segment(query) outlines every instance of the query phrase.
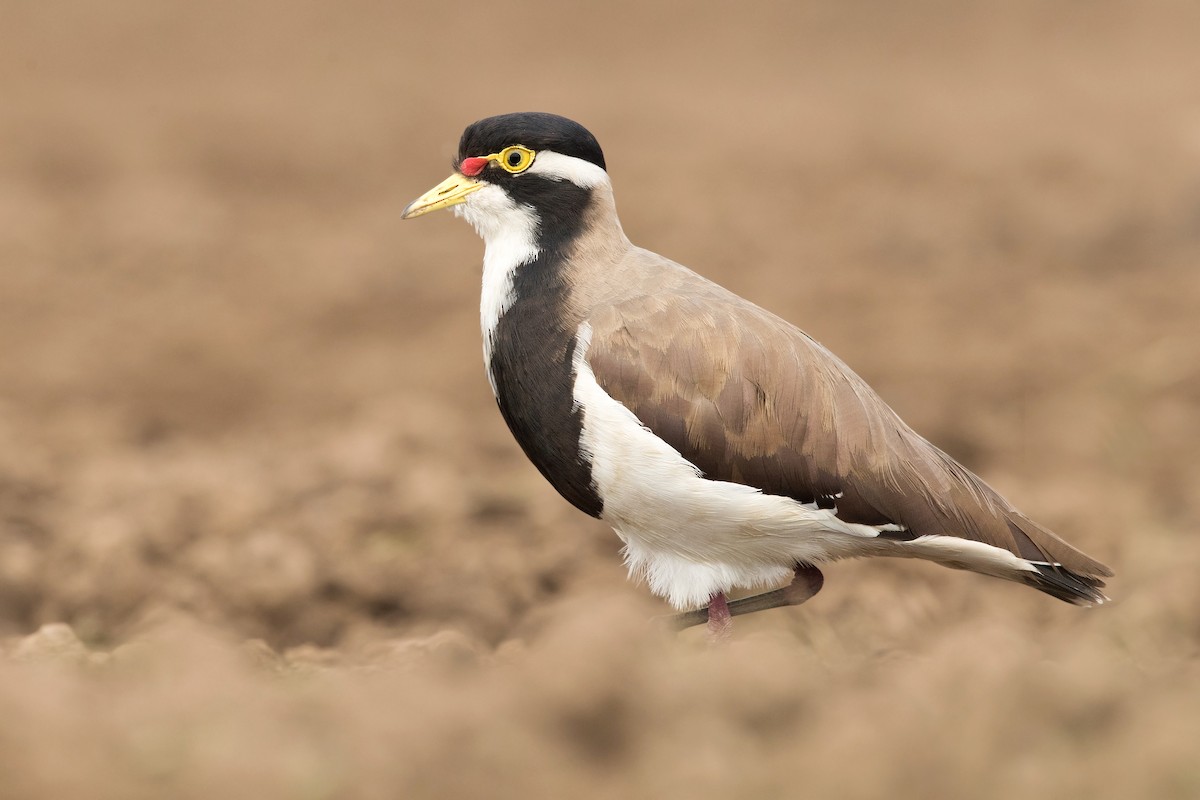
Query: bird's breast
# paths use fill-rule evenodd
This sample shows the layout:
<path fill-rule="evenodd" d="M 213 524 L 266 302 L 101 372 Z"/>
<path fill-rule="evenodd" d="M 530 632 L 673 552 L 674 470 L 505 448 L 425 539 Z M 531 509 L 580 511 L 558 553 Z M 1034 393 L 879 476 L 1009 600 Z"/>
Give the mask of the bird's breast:
<path fill-rule="evenodd" d="M 511 298 L 490 330 L 485 327 L 485 352 L 488 374 L 499 408 L 508 426 L 529 459 L 558 492 L 579 509 L 593 516 L 599 516 L 604 505 L 593 487 L 590 464 L 581 451 L 582 416 L 573 396 L 574 373 L 572 357 L 576 343 L 578 324 L 569 316 L 569 287 L 557 275 L 561 266 L 541 256 L 520 268 L 513 277 Z"/>

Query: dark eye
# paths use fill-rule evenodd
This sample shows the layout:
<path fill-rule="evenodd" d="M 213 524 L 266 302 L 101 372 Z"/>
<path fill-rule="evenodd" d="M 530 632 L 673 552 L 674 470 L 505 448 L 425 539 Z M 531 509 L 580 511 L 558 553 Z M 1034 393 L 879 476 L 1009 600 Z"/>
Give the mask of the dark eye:
<path fill-rule="evenodd" d="M 523 159 L 523 155 L 520 151 L 512 150 L 507 154 L 507 164 L 511 167 L 518 167 Z"/>

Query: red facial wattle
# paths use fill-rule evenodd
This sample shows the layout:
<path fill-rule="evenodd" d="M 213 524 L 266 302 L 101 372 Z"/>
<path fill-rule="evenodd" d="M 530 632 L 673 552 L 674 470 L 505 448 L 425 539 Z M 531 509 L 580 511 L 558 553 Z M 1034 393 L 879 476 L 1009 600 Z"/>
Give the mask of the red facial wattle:
<path fill-rule="evenodd" d="M 469 157 L 462 161 L 460 167 L 460 171 L 463 175 L 471 177 L 478 176 L 488 164 L 488 159 L 479 157 Z"/>

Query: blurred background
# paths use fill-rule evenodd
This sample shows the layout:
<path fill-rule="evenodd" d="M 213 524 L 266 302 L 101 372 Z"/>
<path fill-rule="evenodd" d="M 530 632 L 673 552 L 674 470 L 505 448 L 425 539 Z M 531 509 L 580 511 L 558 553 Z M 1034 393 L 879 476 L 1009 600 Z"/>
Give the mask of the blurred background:
<path fill-rule="evenodd" d="M 3 797 L 834 797 L 1200 797 L 1200 464 L 1200 6 L 1192 2 L 774 2 L 754 4 L 483 2 L 0 2 L 0 771 Z M 697 631 L 673 638 L 646 622 L 667 609 L 624 576 L 615 535 L 563 502 L 524 459 L 499 418 L 483 374 L 477 316 L 481 242 L 449 213 L 399 224 L 402 207 L 448 174 L 459 132 L 473 119 L 514 110 L 550 110 L 582 121 L 604 146 L 627 234 L 793 321 L 838 353 L 914 426 L 1040 520 L 1116 570 L 1110 606 L 1081 611 L 1019 586 L 910 562 L 836 563 L 811 604 L 738 620 L 734 643 L 714 651 Z"/>

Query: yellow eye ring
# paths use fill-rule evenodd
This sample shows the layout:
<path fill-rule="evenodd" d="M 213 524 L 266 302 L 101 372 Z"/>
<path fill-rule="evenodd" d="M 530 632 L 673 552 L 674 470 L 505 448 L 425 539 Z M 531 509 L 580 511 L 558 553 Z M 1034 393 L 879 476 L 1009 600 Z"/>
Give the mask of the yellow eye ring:
<path fill-rule="evenodd" d="M 519 145 L 512 145 L 489 157 L 489 159 L 493 159 L 507 172 L 515 174 L 525 171 L 532 165 L 536 154 L 533 150 Z"/>

